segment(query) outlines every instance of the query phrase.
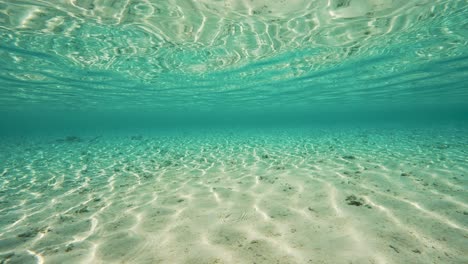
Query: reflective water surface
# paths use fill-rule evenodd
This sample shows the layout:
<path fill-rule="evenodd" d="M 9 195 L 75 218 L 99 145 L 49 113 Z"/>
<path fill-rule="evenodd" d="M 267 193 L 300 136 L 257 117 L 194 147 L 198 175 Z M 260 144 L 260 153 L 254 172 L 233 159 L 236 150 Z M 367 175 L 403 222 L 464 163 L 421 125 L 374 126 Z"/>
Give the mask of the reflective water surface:
<path fill-rule="evenodd" d="M 306 109 L 322 106 L 340 107 L 361 104 L 402 106 L 415 105 L 463 104 L 467 97 L 467 3 L 462 0 L 433 1 L 425 0 L 412 1 L 354 0 L 278 1 L 238 0 L 164 1 L 132 0 L 118 1 L 102 0 L 4 1 L 0 2 L 0 94 L 0 105 L 3 109 L 44 107 L 74 109 L 146 109 L 174 111 L 189 109 L 198 111 L 277 108 Z"/>

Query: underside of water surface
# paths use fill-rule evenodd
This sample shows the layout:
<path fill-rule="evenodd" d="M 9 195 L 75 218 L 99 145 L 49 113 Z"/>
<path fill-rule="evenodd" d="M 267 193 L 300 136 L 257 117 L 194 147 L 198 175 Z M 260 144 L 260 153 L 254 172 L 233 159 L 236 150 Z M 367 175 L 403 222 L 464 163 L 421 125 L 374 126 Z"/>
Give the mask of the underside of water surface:
<path fill-rule="evenodd" d="M 468 2 L 461 0 L 273 0 L 0 0 L 0 263 L 217 263 L 326 263 L 333 264 L 366 263 L 468 263 Z"/>

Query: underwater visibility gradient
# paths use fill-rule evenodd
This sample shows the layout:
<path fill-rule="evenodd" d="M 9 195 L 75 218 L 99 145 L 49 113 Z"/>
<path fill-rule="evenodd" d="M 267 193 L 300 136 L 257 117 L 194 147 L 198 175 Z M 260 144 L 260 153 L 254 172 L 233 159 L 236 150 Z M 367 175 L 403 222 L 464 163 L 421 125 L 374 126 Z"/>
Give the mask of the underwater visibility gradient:
<path fill-rule="evenodd" d="M 119 0 L 0 0 L 0 264 L 15 263 L 165 263 L 218 264 L 256 263 L 301 264 L 468 263 L 468 1 L 462 0 Z"/>

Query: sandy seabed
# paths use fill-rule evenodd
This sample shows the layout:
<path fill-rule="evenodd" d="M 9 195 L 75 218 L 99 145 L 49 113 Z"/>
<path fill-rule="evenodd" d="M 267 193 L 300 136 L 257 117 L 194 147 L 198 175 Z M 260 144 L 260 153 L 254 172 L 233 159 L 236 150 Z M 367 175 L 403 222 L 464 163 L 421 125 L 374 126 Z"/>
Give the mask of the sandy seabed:
<path fill-rule="evenodd" d="M 468 134 L 466 130 L 439 131 L 428 129 L 397 130 L 369 129 L 260 133 L 255 132 L 181 133 L 170 135 L 108 135 L 19 138 L 8 138 L 0 142 L 0 263 L 334 263 L 468 263 Z"/>

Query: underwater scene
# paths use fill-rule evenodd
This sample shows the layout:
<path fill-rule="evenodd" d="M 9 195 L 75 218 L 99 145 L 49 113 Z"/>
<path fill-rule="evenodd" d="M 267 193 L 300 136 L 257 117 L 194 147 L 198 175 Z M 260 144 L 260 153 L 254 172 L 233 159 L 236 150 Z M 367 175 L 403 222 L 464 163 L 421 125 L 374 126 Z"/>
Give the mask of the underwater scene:
<path fill-rule="evenodd" d="M 25 263 L 86 263 L 295 264 L 384 264 L 401 263 L 468 264 L 468 2 L 464 0 L 133 0 L 0 0 L 0 264 Z"/>

